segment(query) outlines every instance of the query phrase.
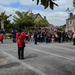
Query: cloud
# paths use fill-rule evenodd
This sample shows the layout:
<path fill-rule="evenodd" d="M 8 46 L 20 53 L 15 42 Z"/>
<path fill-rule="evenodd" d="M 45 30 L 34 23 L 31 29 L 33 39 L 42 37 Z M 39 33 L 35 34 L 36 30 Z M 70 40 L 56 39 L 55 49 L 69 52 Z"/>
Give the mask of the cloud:
<path fill-rule="evenodd" d="M 43 16 L 42 17 L 46 16 L 46 18 L 50 24 L 59 25 L 57 26 L 66 24 L 66 19 L 68 18 L 68 14 L 65 12 L 66 13 L 62 12 L 55 12 L 51 11 L 53 12 L 48 12 L 44 10 L 45 11 L 41 11 L 40 9 L 39 13 Z M 35 13 L 39 12 L 37 10 L 33 10 L 34 14 Z"/>
<path fill-rule="evenodd" d="M 9 7 L 0 6 L 0 10 L 1 8 L 0 13 L 6 11 L 5 14 L 9 15 L 12 14 L 12 16 L 8 19 L 12 21 L 10 22 L 13 22 L 13 17 L 15 14 L 16 9 L 17 10 L 21 11 L 25 11 L 19 8 L 15 8 Z"/>
<path fill-rule="evenodd" d="M 34 0 L 34 2 L 31 0 L 6 0 L 8 1 L 4 0 L 0 0 L 0 5 L 10 5 L 15 3 L 19 3 L 19 4 L 27 6 L 25 5 L 36 5 L 36 0 Z"/>
<path fill-rule="evenodd" d="M 24 6 L 28 5 L 28 6 L 32 5 L 36 5 L 36 4 L 35 0 L 34 2 L 31 0 L 19 0 L 19 3 L 22 5 L 26 5 Z"/>
<path fill-rule="evenodd" d="M 0 0 L 0 5 L 9 5 L 17 2 L 19 0 L 6 0 L 8 1 L 4 0 Z"/>
<path fill-rule="evenodd" d="M 54 6 L 54 10 L 49 9 L 51 8 L 44 9 L 42 5 L 38 5 L 37 7 L 36 2 L 36 0 L 34 0 L 34 2 L 31 1 L 33 0 L 6 0 L 8 1 L 4 0 L 0 0 L 0 12 L 5 11 L 7 12 L 5 13 L 9 15 L 10 14 L 15 15 L 15 11 L 17 10 L 22 11 L 26 11 L 30 9 L 31 11 L 32 9 L 32 12 L 36 14 L 36 13 L 40 13 L 42 16 L 42 17 L 46 16 L 47 19 L 50 24 L 59 25 L 61 25 L 66 24 L 66 20 L 69 16 L 70 15 L 66 12 L 65 11 L 69 6 L 71 10 L 71 8 L 73 8 L 72 4 L 72 0 L 61 0 L 57 1 L 59 0 L 55 1 L 59 6 L 60 7 Z M 13 6 L 12 5 L 12 4 L 16 4 L 19 3 L 19 5 L 17 7 Z M 10 18 L 11 20 L 13 19 L 11 18 Z M 22 8 L 23 7 L 25 8 Z"/>

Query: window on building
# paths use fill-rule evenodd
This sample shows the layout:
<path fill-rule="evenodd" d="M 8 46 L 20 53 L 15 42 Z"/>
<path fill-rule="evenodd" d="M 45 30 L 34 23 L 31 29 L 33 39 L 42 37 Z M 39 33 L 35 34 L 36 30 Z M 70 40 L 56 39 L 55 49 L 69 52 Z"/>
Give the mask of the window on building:
<path fill-rule="evenodd" d="M 73 20 L 70 20 L 69 23 L 69 25 L 73 25 Z"/>

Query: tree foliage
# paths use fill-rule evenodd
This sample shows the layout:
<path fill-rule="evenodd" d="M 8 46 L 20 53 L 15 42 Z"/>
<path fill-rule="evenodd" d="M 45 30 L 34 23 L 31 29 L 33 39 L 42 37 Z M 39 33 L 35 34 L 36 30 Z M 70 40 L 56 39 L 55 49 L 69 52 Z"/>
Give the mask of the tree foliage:
<path fill-rule="evenodd" d="M 58 6 L 59 5 L 54 2 L 56 0 L 36 0 L 37 2 L 37 6 L 40 2 L 41 5 L 43 5 L 45 9 L 49 7 L 53 10 L 54 9 L 54 5 Z M 31 0 L 33 1 L 35 0 Z"/>
<path fill-rule="evenodd" d="M 1 13 L 0 16 L 0 21 L 3 20 L 7 20 L 11 15 L 12 17 L 11 13 L 8 17 L 5 13 L 5 11 Z"/>
<path fill-rule="evenodd" d="M 3 20 L 4 26 L 5 31 L 10 30 L 10 23 L 11 25 L 10 20 L 7 19 L 12 16 L 11 14 L 9 15 L 4 14 L 7 12 L 5 11 L 3 12 L 1 12 L 0 17 L 0 25 L 2 20 Z"/>
<path fill-rule="evenodd" d="M 58 1 L 56 0 L 36 0 L 38 6 L 39 3 L 44 6 L 45 9 L 49 7 L 51 7 L 49 8 L 53 10 L 54 9 L 54 5 L 58 6 L 58 4 L 57 4 L 53 1 Z M 75 0 L 73 0 L 73 5 L 75 8 Z M 35 0 L 31 0 L 33 1 Z"/>
<path fill-rule="evenodd" d="M 35 27 L 41 28 L 42 27 L 46 27 L 50 24 L 44 19 L 42 19 L 35 22 Z"/>
<path fill-rule="evenodd" d="M 73 0 L 73 5 L 75 8 L 75 0 Z"/>
<path fill-rule="evenodd" d="M 73 7 L 71 10 L 69 6 L 65 11 L 69 13 L 72 13 L 72 10 L 75 10 L 75 0 L 73 0 L 73 5 L 74 9 Z"/>
<path fill-rule="evenodd" d="M 34 20 L 32 16 L 31 16 L 29 12 L 31 11 L 24 12 L 16 11 L 15 10 L 16 15 L 13 16 L 14 24 L 15 22 L 16 27 L 20 28 L 29 27 L 30 25 L 30 27 L 34 25 Z"/>

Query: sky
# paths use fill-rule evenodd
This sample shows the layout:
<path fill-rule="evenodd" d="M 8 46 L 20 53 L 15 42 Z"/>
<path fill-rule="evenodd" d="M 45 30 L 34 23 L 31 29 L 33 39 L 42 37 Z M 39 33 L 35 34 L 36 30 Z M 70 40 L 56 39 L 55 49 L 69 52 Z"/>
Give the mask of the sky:
<path fill-rule="evenodd" d="M 43 17 L 46 16 L 46 18 L 50 24 L 53 24 L 54 26 L 58 26 L 66 24 L 66 19 L 69 18 L 69 13 L 65 11 L 68 7 L 71 9 L 73 9 L 73 6 L 72 1 L 74 0 L 61 0 L 53 1 L 59 5 L 58 7 L 56 6 L 54 6 L 54 10 L 49 9 L 51 8 L 44 9 L 44 8 L 41 4 L 40 6 L 40 2 L 39 5 L 36 5 L 36 0 L 32 1 L 33 0 L 0 0 L 0 13 L 4 11 L 6 11 L 7 16 L 8 15 L 12 14 L 12 16 L 15 15 L 15 11 L 19 10 L 20 11 L 25 11 L 32 10 L 32 11 L 34 14 L 39 13 L 41 13 L 39 14 Z M 13 17 L 8 18 L 12 21 L 11 22 L 13 21 Z M 71 10 L 73 13 L 73 15 L 75 11 L 73 10 Z"/>

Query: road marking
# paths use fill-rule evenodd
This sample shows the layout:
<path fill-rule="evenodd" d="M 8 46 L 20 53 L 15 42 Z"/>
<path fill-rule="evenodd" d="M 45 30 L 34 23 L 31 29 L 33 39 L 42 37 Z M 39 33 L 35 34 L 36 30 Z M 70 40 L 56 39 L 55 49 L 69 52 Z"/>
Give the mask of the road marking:
<path fill-rule="evenodd" d="M 36 49 L 29 47 L 25 47 L 36 51 L 37 51 L 47 54 L 53 55 L 59 57 L 64 58 L 70 60 L 75 60 L 75 57 L 69 56 L 71 57 L 66 57 L 56 54 L 51 53 L 49 52 L 43 51 Z M 7 50 L 14 50 L 12 49 L 4 49 L 0 50 L 0 51 Z M 15 48 L 14 48 L 15 50 L 17 49 Z M 45 44 L 44 46 L 46 47 Z M 41 44 L 41 46 L 42 46 L 42 45 Z M 48 47 L 47 46 L 47 48 L 48 48 Z"/>
<path fill-rule="evenodd" d="M 41 51 L 41 50 L 29 47 L 25 47 L 31 49 L 32 50 L 40 52 L 51 55 L 63 58 L 70 60 L 75 60 L 75 58 L 70 56 L 71 57 L 65 57 L 57 54 L 49 53 L 51 52 Z"/>
<path fill-rule="evenodd" d="M 57 48 L 56 44 L 60 45 L 58 44 L 60 43 L 54 43 L 50 44 L 52 43 L 48 44 L 44 43 L 41 43 L 37 44 L 38 47 L 38 45 L 43 46 L 46 46 L 44 47 L 49 48 L 53 46 L 53 47 Z M 65 49 L 67 51 L 74 51 L 75 52 L 74 48 L 73 50 L 72 50 L 68 48 L 68 49 L 63 47 L 62 49 L 60 46 L 58 46 L 59 48 L 64 50 Z M 32 46 L 34 44 L 28 44 Z M 73 47 L 75 48 L 74 45 Z M 61 42 L 61 44 L 62 44 L 62 43 Z"/>
<path fill-rule="evenodd" d="M 40 75 L 48 75 L 44 73 L 30 65 L 20 60 L 19 60 L 15 57 L 8 53 L 4 51 L 1 51 L 6 55 L 10 57 L 8 58 L 14 59 L 16 61 L 20 62 L 24 67 L 25 69 L 25 67 L 31 70 Z"/>
<path fill-rule="evenodd" d="M 74 51 L 75 53 L 75 50 L 68 49 L 63 47 L 64 48 L 59 47 L 59 48 L 64 50 L 64 49 L 68 51 Z M 43 44 L 41 44 L 41 46 L 45 46 L 47 48 L 51 48 L 48 44 L 47 46 Z M 53 47 L 58 48 L 56 45 L 53 45 Z"/>

